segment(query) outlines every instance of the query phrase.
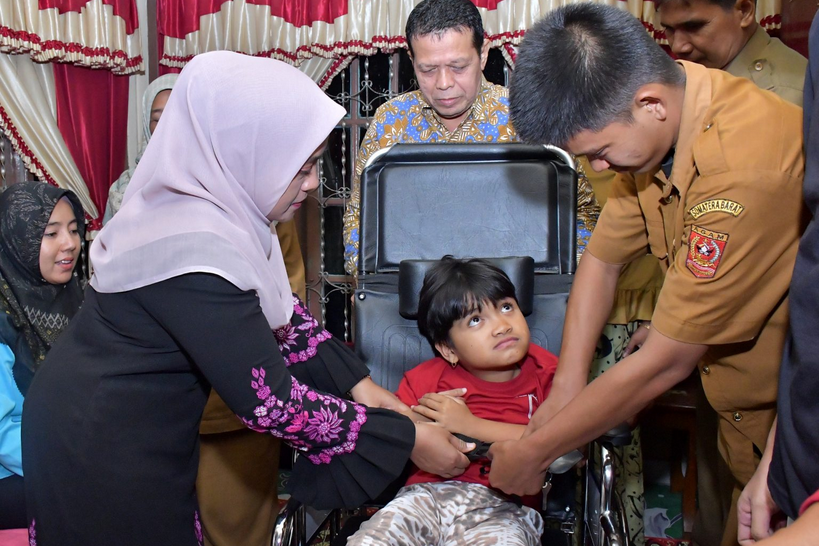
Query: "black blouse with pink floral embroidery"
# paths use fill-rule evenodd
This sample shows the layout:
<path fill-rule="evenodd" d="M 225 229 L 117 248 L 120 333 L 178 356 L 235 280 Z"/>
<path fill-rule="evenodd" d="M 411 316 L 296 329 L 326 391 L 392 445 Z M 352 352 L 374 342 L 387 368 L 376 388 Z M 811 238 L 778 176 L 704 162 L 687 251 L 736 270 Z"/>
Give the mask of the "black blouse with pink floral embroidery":
<path fill-rule="evenodd" d="M 291 387 L 287 398 L 278 397 L 265 382 L 266 372 L 265 367 L 251 368 L 252 379 L 250 383 L 259 401 L 253 412 L 253 417 L 238 415 L 247 427 L 260 432 L 268 432 L 287 441 L 292 446 L 303 451 L 313 464 L 328 464 L 335 455 L 354 452 L 360 427 L 367 421 L 366 407 L 336 396 L 320 393 L 291 375 Z M 300 300 L 294 296 L 294 313 L 291 323 L 273 331 L 286 366 L 313 361 L 313 367 L 320 366 L 319 374 L 335 379 L 337 375 L 344 374 L 345 378 L 338 378 L 336 384 L 326 385 L 331 392 L 348 385 L 348 390 L 367 375 L 365 366 L 353 359 L 330 363 L 318 356 L 318 346 L 333 338 L 307 311 Z"/>
<path fill-rule="evenodd" d="M 251 385 L 259 401 L 251 417 L 239 415 L 240 419 L 250 428 L 259 432 L 267 432 L 281 438 L 302 452 L 313 465 L 330 464 L 335 456 L 353 453 L 356 449 L 361 428 L 368 420 L 368 408 L 337 395 L 347 392 L 369 373 L 368 369 L 347 347 L 336 340 L 329 331 L 323 329 L 298 297 L 293 295 L 293 314 L 290 323 L 273 331 L 282 357 L 291 374 L 292 383 L 288 400 L 284 401 L 276 396 L 265 382 L 266 372 L 264 368 L 252 368 Z M 296 464 L 292 485 L 296 497 L 303 499 L 308 495 L 313 495 L 308 502 L 317 507 L 338 504 L 323 498 L 321 485 L 312 479 L 323 474 L 314 467 Z M 344 501 L 347 506 L 361 504 Z M 364 499 L 374 496 L 370 490 Z"/>
<path fill-rule="evenodd" d="M 291 323 L 271 333 L 255 292 L 244 292 L 218 276 L 197 273 L 184 275 L 127 292 L 103 295 L 89 287 L 84 306 L 51 352 L 28 394 L 24 411 L 23 444 L 29 517 L 36 522 L 36 537 L 41 546 L 102 544 L 135 545 L 154 544 L 197 545 L 199 536 L 194 532 L 198 426 L 211 386 L 250 429 L 280 437 L 304 454 L 297 459 L 290 482 L 292 496 L 317 508 L 355 506 L 375 497 L 400 474 L 414 445 L 414 425 L 407 418 L 390 411 L 365 407 L 350 400 L 345 394 L 369 372 L 350 349 L 327 333 L 296 299 Z M 94 523 L 77 527 L 78 520 Z"/>

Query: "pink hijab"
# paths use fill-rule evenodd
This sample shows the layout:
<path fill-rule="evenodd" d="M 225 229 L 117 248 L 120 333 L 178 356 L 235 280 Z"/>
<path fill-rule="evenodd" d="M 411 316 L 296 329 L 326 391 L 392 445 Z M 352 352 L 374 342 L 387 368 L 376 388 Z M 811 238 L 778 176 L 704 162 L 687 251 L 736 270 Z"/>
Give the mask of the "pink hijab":
<path fill-rule="evenodd" d="M 157 127 L 127 189 L 120 212 L 102 229 L 89 252 L 94 269 L 91 285 L 100 293 L 125 292 L 190 272 L 205 272 L 221 276 L 242 290 L 255 290 L 260 298 L 261 307 L 272 328 L 288 322 L 292 313 L 292 299 L 279 243 L 266 218 L 297 173 L 346 112 L 323 93 L 309 77 L 283 62 L 221 51 L 197 55 L 181 73 Z"/>

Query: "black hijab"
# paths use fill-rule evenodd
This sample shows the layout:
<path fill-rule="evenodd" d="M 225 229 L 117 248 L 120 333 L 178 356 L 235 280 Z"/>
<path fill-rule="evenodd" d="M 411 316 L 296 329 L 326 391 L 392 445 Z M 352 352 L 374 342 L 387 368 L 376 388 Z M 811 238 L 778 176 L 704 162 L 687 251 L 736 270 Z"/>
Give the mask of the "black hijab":
<path fill-rule="evenodd" d="M 84 213 L 79 200 L 73 192 L 38 182 L 16 183 L 0 194 L 0 285 L 0 311 L 8 313 L 17 329 L 22 332 L 34 361 L 15 356 L 14 377 L 24 395 L 32 378 L 53 343 L 80 307 L 82 300 L 84 283 L 80 279 L 81 269 L 79 260 L 70 281 L 64 285 L 51 284 L 42 277 L 39 264 L 41 243 L 53 209 L 61 198 L 67 198 L 75 213 L 81 240 L 85 234 Z"/>

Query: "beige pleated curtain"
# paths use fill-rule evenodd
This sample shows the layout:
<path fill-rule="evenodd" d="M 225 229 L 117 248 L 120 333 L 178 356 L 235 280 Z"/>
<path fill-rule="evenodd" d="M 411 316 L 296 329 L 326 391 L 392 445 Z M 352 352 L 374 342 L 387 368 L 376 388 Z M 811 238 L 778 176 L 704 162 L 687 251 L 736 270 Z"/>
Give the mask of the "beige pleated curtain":
<path fill-rule="evenodd" d="M 14 54 L 27 54 L 37 62 L 67 62 L 86 67 L 107 69 L 118 74 L 128 74 L 144 70 L 141 41 L 139 34 L 133 31 L 128 35 L 126 20 L 121 16 L 115 15 L 113 7 L 102 0 L 90 0 L 78 11 L 61 11 L 56 8 L 40 9 L 38 0 L 0 0 L 0 52 Z M 137 28 L 138 22 L 133 20 L 132 25 Z"/>
<path fill-rule="evenodd" d="M 50 64 L 34 63 L 29 56 L 0 54 L 0 127 L 24 162 L 27 168 L 41 180 L 75 191 L 88 215 L 93 218 L 97 216 L 97 210 L 89 195 L 87 187 L 67 147 L 57 125 L 53 70 Z"/>
<path fill-rule="evenodd" d="M 133 31 L 128 35 L 126 21 L 114 13 L 113 7 L 100 0 L 90 0 L 77 12 L 67 11 L 61 12 L 57 8 L 41 9 L 38 0 L 0 0 L 0 128 L 30 171 L 41 180 L 72 190 L 77 194 L 90 217 L 96 217 L 98 212 L 89 195 L 88 190 L 57 126 L 53 71 L 51 62 L 65 62 L 86 67 L 104 69 L 120 74 L 128 74 L 144 70 L 140 33 Z"/>
<path fill-rule="evenodd" d="M 248 3 L 244 0 L 230 0 L 221 4 L 218 12 L 199 15 L 200 29 L 181 37 L 164 37 L 164 52 L 159 64 L 180 69 L 196 54 L 224 49 L 281 59 L 300 67 L 309 58 L 312 63 L 305 69 L 323 88 L 356 55 L 373 55 L 377 51 L 404 47 L 403 36 L 407 16 L 420 0 L 348 0 L 346 13 L 330 23 L 318 21 L 308 25 L 296 26 L 279 17 L 272 16 L 269 6 Z M 526 30 L 549 11 L 561 5 L 578 2 L 583 0 L 503 0 L 493 9 L 480 8 L 485 28 L 493 47 L 500 47 L 508 61 L 512 61 L 512 47 L 520 43 Z M 641 20 L 656 39 L 664 43 L 653 0 L 597 0 L 601 3 L 620 7 Z M 767 29 L 778 28 L 782 0 L 757 0 L 757 17 Z M 183 3 L 191 0 L 176 0 Z"/>

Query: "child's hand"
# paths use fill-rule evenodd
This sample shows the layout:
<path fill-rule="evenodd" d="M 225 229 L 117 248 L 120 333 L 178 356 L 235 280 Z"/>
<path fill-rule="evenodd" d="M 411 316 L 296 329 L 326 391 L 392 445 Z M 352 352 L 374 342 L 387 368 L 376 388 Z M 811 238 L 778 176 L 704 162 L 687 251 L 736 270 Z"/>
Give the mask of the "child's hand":
<path fill-rule="evenodd" d="M 416 412 L 434 421 L 440 426 L 451 432 L 455 432 L 470 435 L 470 425 L 474 417 L 461 396 L 465 393 L 465 389 L 459 389 L 443 393 L 428 393 L 419 400 L 419 405 L 412 408 Z"/>

